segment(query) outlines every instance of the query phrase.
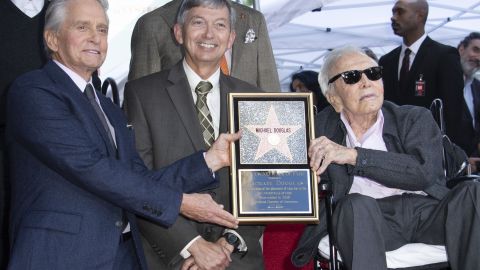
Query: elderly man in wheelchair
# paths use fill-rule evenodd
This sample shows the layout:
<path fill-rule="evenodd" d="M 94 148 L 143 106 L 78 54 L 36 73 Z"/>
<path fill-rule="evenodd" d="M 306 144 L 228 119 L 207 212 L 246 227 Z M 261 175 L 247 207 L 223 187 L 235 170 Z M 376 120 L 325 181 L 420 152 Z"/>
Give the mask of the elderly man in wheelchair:
<path fill-rule="evenodd" d="M 332 106 L 322 111 L 316 118 L 316 138 L 312 141 L 309 151 L 311 166 L 321 178 L 321 182 L 331 183 L 335 202 L 332 218 L 332 242 L 338 247 L 344 269 L 367 270 L 387 269 L 385 252 L 395 250 L 408 243 L 420 243 L 445 246 L 450 267 L 454 270 L 461 269 L 469 270 L 480 269 L 480 183 L 464 182 L 451 189 L 447 189 L 443 163 L 442 134 L 430 112 L 425 108 L 407 105 L 399 106 L 384 100 L 381 67 L 358 48 L 344 47 L 333 51 L 326 57 L 319 76 L 319 80 L 323 93 Z M 320 224 L 307 226 L 292 257 L 293 265 L 300 266 L 305 264 L 317 253 L 320 240 L 327 234 L 326 211 L 322 203 L 321 208 Z"/>

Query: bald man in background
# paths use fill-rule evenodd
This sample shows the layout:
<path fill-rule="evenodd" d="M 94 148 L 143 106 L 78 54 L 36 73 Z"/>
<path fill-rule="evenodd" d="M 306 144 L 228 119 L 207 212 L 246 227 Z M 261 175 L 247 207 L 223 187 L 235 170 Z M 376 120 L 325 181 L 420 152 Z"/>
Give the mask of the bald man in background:
<path fill-rule="evenodd" d="M 431 39 L 425 31 L 425 26 L 428 15 L 428 3 L 424 0 L 398 0 L 393 6 L 391 19 L 393 32 L 403 39 L 402 45 L 380 58 L 379 65 L 383 67 L 383 79 L 385 91 L 385 99 L 394 102 L 399 105 L 415 105 L 429 108 L 434 99 L 439 98 L 443 100 L 446 132 L 452 141 L 464 148 L 461 137 L 462 129 L 460 122 L 462 115 L 461 109 L 463 104 L 463 75 L 458 52 L 456 48 L 442 44 Z"/>

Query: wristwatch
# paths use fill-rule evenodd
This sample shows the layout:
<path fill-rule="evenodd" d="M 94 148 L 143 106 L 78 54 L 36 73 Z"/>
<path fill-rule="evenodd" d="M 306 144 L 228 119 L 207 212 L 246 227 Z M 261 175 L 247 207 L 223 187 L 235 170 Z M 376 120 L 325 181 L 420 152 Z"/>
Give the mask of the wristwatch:
<path fill-rule="evenodd" d="M 233 233 L 228 232 L 224 234 L 223 235 L 223 236 L 228 244 L 232 245 L 234 248 L 234 252 L 238 251 L 238 248 L 241 243 L 240 238 L 239 240 L 238 236 Z"/>
<path fill-rule="evenodd" d="M 243 241 L 237 234 L 230 232 L 226 232 L 221 236 L 225 238 L 226 242 L 234 247 L 233 253 L 238 253 L 243 256 L 242 257 L 246 254 L 248 250 L 247 246 Z"/>

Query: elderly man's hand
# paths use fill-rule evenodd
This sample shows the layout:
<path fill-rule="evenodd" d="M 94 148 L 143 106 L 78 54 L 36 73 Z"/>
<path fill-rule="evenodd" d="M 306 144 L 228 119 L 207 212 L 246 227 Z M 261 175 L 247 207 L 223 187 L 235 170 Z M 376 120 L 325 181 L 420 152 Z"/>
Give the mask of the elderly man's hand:
<path fill-rule="evenodd" d="M 209 194 L 183 194 L 183 197 L 180 209 L 181 214 L 191 219 L 201 222 L 205 222 L 219 224 L 219 225 L 231 228 L 238 228 L 238 220 L 235 219 L 233 215 L 223 209 L 223 205 L 220 205 L 215 202 Z"/>
<path fill-rule="evenodd" d="M 312 139 L 308 152 L 310 159 L 310 165 L 313 171 L 318 175 L 322 174 L 326 169 L 328 165 L 332 163 L 339 164 L 348 164 L 355 165 L 357 157 L 357 151 L 353 148 L 348 148 L 331 141 L 326 136 L 322 136 L 313 140 Z"/>
<path fill-rule="evenodd" d="M 230 166 L 230 144 L 236 140 L 240 139 L 241 135 L 241 130 L 236 133 L 232 134 L 220 134 L 220 135 L 211 147 L 205 154 L 205 160 L 208 166 L 212 171 L 216 171 L 226 166 Z"/>
<path fill-rule="evenodd" d="M 232 260 L 231 261 L 230 253 L 227 247 L 223 246 L 218 243 L 212 243 L 207 241 L 202 238 L 198 238 L 188 249 L 194 259 L 194 265 L 201 269 L 216 269 L 221 270 L 227 268 Z M 186 266 L 190 267 L 193 263 L 186 261 L 182 267 L 182 269 L 190 269 Z"/>

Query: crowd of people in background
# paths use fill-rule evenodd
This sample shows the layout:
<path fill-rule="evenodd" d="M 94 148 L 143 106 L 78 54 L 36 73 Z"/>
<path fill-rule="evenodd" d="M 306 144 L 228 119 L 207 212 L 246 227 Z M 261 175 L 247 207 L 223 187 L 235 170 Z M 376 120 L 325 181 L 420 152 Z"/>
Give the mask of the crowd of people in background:
<path fill-rule="evenodd" d="M 0 269 L 179 269 L 310 269 L 319 241 L 326 233 L 325 217 L 316 225 L 238 225 L 232 214 L 229 174 L 229 143 L 239 139 L 240 134 L 227 134 L 227 95 L 233 92 L 277 92 L 281 90 L 271 43 L 263 13 L 230 0 L 174 0 L 138 18 L 131 39 L 132 55 L 122 109 L 113 104 L 98 91 L 98 71 L 105 60 L 108 33 L 107 0 L 0 0 L 0 36 L 7 41 L 1 43 L 0 68 Z M 480 82 L 475 76 L 480 69 L 480 33 L 472 32 L 461 40 L 456 48 L 434 41 L 425 30 L 429 9 L 427 0 L 397 0 L 392 7 L 391 25 L 394 33 L 402 38 L 402 44 L 379 58 L 368 48 L 345 47 L 332 49 L 320 71 L 299 69 L 291 74 L 290 91 L 299 93 L 312 92 L 317 138 L 311 142 L 309 153 L 313 170 L 321 179 L 339 183 L 335 195 L 340 199 L 333 217 L 338 233 L 334 236 L 347 269 L 386 269 L 384 256 L 371 256 L 373 250 L 380 254 L 411 241 L 447 245 L 451 269 L 478 269 L 480 260 L 467 251 L 479 249 L 479 185 L 465 184 L 452 190 L 446 189 L 441 158 L 441 133 L 426 108 L 438 97 L 443 101 L 446 135 L 465 152 L 474 173 L 480 168 Z M 419 226 L 413 228 L 401 223 L 406 220 Z M 451 206 L 461 210 L 446 214 Z M 358 212 L 372 218 L 359 218 Z M 403 210 L 407 204 L 414 212 Z M 368 248 L 356 248 L 369 242 Z M 409 175 L 402 168 L 411 168 Z"/>

